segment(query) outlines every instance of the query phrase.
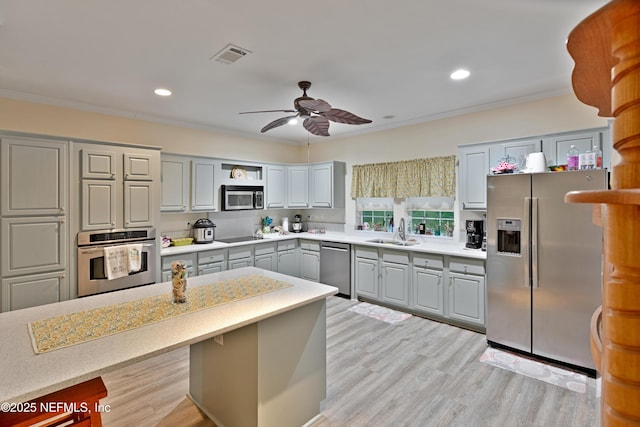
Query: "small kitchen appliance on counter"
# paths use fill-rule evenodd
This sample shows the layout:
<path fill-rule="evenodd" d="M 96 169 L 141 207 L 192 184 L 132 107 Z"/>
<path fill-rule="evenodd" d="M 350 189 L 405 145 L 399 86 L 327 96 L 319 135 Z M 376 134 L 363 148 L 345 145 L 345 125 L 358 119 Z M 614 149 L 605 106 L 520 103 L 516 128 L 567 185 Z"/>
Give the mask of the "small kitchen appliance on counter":
<path fill-rule="evenodd" d="M 466 231 L 467 235 L 466 242 L 466 248 L 476 249 L 480 249 L 482 247 L 483 233 L 483 220 L 466 220 Z"/>
<path fill-rule="evenodd" d="M 292 231 L 296 233 L 302 232 L 303 230 L 303 224 L 301 215 L 298 214 L 294 216 L 294 221 L 292 224 Z"/>
<path fill-rule="evenodd" d="M 193 233 L 194 243 L 200 244 L 205 243 L 211 243 L 214 241 L 215 233 L 215 224 L 207 218 L 201 218 L 196 221 L 193 226 Z"/>

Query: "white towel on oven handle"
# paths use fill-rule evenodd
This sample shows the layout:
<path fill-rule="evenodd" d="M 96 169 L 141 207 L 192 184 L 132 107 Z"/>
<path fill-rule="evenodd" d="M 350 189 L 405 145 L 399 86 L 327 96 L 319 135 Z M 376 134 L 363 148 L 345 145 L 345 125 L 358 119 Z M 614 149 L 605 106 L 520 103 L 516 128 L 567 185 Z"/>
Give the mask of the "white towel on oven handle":
<path fill-rule="evenodd" d="M 128 272 L 137 272 L 141 270 L 142 266 L 142 256 L 143 244 L 127 244 L 128 254 Z"/>
<path fill-rule="evenodd" d="M 127 276 L 129 274 L 128 267 L 128 249 L 126 245 L 121 245 L 117 246 L 103 247 L 105 263 L 104 264 L 105 274 L 108 280 L 111 280 Z"/>

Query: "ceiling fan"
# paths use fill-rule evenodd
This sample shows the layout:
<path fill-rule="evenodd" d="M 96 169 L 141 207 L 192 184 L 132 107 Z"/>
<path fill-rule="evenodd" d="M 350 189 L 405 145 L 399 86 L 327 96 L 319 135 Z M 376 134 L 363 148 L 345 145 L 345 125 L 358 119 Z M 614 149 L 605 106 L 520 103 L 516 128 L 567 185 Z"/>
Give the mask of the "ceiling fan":
<path fill-rule="evenodd" d="M 329 121 L 340 123 L 357 125 L 371 123 L 371 120 L 365 119 L 347 111 L 331 107 L 329 103 L 321 99 L 315 99 L 307 96 L 306 90 L 310 88 L 311 83 L 307 81 L 300 81 L 298 84 L 299 88 L 303 91 L 303 95 L 294 100 L 294 109 L 270 110 L 252 111 L 238 113 L 241 114 L 247 114 L 269 112 L 275 112 L 296 113 L 295 115 L 283 117 L 275 120 L 269 123 L 261 129 L 262 133 L 290 122 L 290 121 L 299 117 L 304 119 L 303 124 L 304 128 L 309 132 L 315 135 L 324 136 L 328 136 Z"/>

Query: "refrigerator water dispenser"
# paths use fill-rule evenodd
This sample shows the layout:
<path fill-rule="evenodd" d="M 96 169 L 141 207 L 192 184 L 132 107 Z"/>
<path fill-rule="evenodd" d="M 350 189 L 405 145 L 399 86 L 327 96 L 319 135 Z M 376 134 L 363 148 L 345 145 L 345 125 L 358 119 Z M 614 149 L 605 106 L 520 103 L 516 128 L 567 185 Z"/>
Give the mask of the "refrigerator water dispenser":
<path fill-rule="evenodd" d="M 497 219 L 497 254 L 521 255 L 521 219 Z"/>

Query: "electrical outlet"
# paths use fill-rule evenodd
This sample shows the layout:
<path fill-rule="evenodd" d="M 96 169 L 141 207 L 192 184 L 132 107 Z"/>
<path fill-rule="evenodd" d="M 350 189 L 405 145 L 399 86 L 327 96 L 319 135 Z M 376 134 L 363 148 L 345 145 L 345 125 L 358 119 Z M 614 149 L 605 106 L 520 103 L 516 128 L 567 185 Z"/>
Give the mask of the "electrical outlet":
<path fill-rule="evenodd" d="M 217 335 L 219 336 L 215 336 L 214 339 L 215 342 L 222 346 L 224 345 L 223 342 L 223 335 Z"/>

